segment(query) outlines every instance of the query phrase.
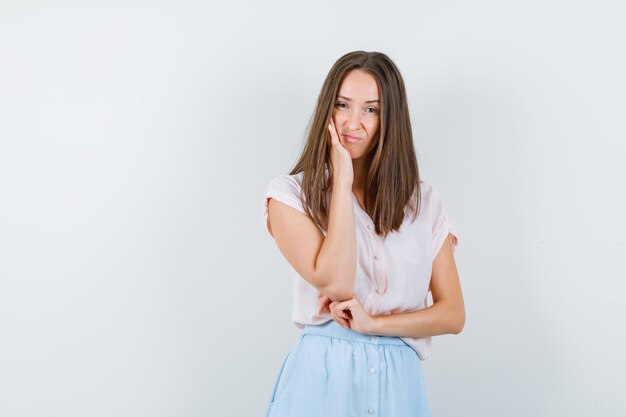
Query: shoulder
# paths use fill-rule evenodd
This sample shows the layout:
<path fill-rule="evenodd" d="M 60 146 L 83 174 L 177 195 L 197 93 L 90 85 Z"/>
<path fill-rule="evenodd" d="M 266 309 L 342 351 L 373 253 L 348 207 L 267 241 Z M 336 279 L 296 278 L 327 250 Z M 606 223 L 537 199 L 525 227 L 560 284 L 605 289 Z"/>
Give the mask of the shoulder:
<path fill-rule="evenodd" d="M 438 200 L 439 196 L 436 190 L 431 183 L 420 179 L 420 195 L 421 201 L 422 206 L 430 206 L 434 200 Z"/>
<path fill-rule="evenodd" d="M 302 177 L 303 173 L 301 173 L 291 175 L 287 174 L 282 174 L 275 177 L 268 183 L 265 192 L 263 201 L 264 211 L 267 216 L 269 198 L 272 198 L 292 207 L 301 212 L 306 213 L 303 202 L 304 197 L 301 191 Z"/>
<path fill-rule="evenodd" d="M 420 180 L 420 211 L 423 211 L 426 217 L 433 219 L 441 216 L 445 210 L 441 195 L 438 191 L 437 187 L 433 185 L 429 182 Z"/>
<path fill-rule="evenodd" d="M 435 186 L 427 182 L 421 181 L 420 186 L 421 197 L 422 201 L 421 205 L 425 210 L 426 217 L 434 224 L 433 228 L 439 227 L 447 218 L 445 205 L 440 194 Z"/>
<path fill-rule="evenodd" d="M 290 193 L 292 194 L 295 193 L 299 195 L 301 189 L 303 173 L 292 174 L 294 175 L 286 174 L 281 174 L 275 177 L 268 183 L 266 189 L 266 193 L 272 190 Z"/>
<path fill-rule="evenodd" d="M 420 192 L 423 194 L 429 194 L 432 190 L 433 189 L 432 185 L 428 182 L 420 179 Z"/>
<path fill-rule="evenodd" d="M 446 208 L 441 196 L 436 187 L 429 183 L 421 181 L 420 186 L 423 202 L 423 206 L 426 210 L 426 218 L 431 227 L 433 244 L 433 260 L 443 245 L 449 234 L 453 237 L 451 241 L 453 251 L 457 247 L 458 235 L 452 222 L 448 217 Z"/>

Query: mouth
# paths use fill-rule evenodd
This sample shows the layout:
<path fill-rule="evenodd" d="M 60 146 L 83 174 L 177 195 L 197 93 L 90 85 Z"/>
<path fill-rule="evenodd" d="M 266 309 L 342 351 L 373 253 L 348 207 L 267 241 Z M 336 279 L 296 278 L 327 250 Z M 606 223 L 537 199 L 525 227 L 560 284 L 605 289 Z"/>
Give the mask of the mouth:
<path fill-rule="evenodd" d="M 353 136 L 343 135 L 342 135 L 345 141 L 349 142 L 354 143 L 361 141 L 361 139 Z"/>

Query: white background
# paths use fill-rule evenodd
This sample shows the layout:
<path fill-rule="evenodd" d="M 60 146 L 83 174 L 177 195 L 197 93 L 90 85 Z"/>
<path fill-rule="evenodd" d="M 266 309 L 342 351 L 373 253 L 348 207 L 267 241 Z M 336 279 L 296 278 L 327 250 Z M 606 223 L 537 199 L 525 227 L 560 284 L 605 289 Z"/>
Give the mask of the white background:
<path fill-rule="evenodd" d="M 262 416 L 280 364 L 299 332 L 291 322 L 291 270 L 262 224 L 262 196 L 268 181 L 289 169 L 298 155 L 323 80 L 335 60 L 351 50 L 382 51 L 396 62 L 406 82 L 421 176 L 437 188 L 460 238 L 456 256 L 465 299 L 467 321 L 462 334 L 434 337 L 432 357 L 422 363 L 434 416 L 625 416 L 623 395 L 626 276 L 625 216 L 626 8 L 620 1 L 454 1 L 236 2 L 226 3 L 166 1 L 46 2 L 0 0 L 0 416 Z"/>

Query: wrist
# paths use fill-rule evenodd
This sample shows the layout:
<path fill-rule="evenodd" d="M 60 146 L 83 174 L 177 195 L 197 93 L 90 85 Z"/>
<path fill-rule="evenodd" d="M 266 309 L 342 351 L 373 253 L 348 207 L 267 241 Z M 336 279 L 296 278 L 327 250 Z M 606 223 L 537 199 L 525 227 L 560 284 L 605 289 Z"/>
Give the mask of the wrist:
<path fill-rule="evenodd" d="M 377 335 L 381 333 L 380 331 L 382 327 L 382 322 L 384 319 L 382 315 L 377 315 L 370 318 L 372 318 L 368 332 L 368 334 Z"/>
<path fill-rule="evenodd" d="M 352 181 L 342 178 L 337 178 L 333 179 L 333 190 L 343 190 L 347 191 L 352 192 Z"/>

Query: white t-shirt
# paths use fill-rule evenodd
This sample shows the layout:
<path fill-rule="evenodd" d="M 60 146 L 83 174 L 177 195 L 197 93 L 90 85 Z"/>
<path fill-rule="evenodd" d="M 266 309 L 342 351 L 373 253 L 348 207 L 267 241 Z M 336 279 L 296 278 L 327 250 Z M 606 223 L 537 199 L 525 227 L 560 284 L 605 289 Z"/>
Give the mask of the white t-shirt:
<path fill-rule="evenodd" d="M 373 221 L 361 207 L 353 193 L 357 250 L 356 274 L 353 292 L 369 315 L 375 315 L 408 312 L 428 307 L 428 294 L 432 269 L 432 262 L 450 233 L 452 234 L 451 243 L 456 249 L 458 236 L 452 224 L 447 217 L 439 195 L 430 184 L 421 180 L 421 205 L 419 214 L 413 222 L 412 214 L 405 216 L 405 220 L 398 231 L 390 232 L 385 239 L 376 234 Z M 329 313 L 317 314 L 319 291 L 293 269 L 293 297 L 292 320 L 297 327 L 302 329 L 307 324 L 320 324 L 333 319 Z M 274 178 L 267 186 L 263 204 L 263 213 L 267 230 L 271 234 L 267 210 L 269 198 L 275 199 L 305 213 L 300 197 L 303 172 L 293 175 L 283 174 Z M 419 338 L 401 337 L 407 344 L 414 349 L 422 361 L 430 357 L 431 343 L 431 336 Z"/>

